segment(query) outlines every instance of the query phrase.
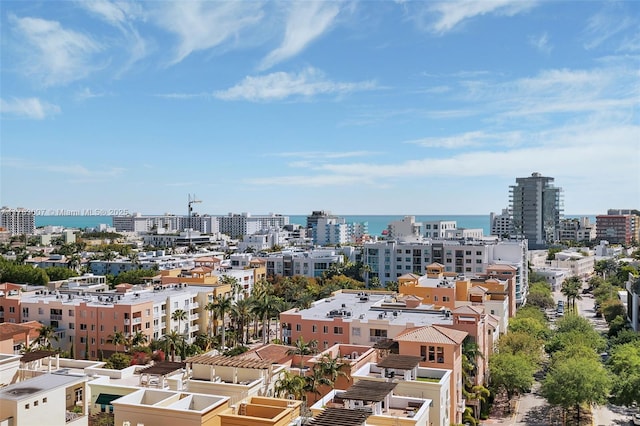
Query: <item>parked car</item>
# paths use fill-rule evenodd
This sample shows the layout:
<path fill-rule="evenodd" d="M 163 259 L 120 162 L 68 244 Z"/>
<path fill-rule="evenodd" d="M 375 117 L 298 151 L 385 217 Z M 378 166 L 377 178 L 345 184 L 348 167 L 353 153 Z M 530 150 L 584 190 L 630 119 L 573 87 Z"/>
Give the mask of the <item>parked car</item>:
<path fill-rule="evenodd" d="M 636 426 L 640 425 L 640 413 L 637 413 L 633 415 L 632 419 L 633 425 L 637 425 Z"/>

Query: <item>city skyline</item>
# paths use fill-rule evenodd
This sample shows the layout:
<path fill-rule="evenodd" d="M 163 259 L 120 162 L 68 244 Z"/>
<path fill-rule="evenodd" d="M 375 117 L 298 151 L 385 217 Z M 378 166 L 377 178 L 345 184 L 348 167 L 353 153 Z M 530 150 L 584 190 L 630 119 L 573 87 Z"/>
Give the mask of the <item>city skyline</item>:
<path fill-rule="evenodd" d="M 187 194 L 196 194 L 200 202 L 194 212 L 307 215 L 314 210 L 329 210 L 339 215 L 446 214 L 489 214 L 509 206 L 509 186 L 534 172 L 553 178 L 564 194 L 565 214 L 600 214 L 611 208 L 635 208 L 640 200 L 639 100 L 640 4 L 636 2 L 541 2 L 537 1 L 375 2 L 4 2 L 2 18 L 0 205 L 55 211 L 60 209 L 140 212 L 150 214 L 186 212 Z"/>

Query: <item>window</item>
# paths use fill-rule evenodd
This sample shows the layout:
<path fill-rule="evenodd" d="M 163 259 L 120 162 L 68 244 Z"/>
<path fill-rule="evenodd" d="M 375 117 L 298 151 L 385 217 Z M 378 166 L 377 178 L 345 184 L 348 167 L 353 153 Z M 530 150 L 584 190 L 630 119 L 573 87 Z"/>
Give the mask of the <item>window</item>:
<path fill-rule="evenodd" d="M 9 313 L 15 313 L 15 307 L 11 306 L 9 308 Z"/>
<path fill-rule="evenodd" d="M 95 331 L 95 324 L 92 324 L 91 327 L 91 331 Z"/>
<path fill-rule="evenodd" d="M 435 362 L 435 346 L 429 346 L 428 349 L 428 356 L 427 360 L 430 362 Z"/>
<path fill-rule="evenodd" d="M 324 349 L 328 349 L 329 346 L 328 341 L 324 341 L 323 344 Z"/>
<path fill-rule="evenodd" d="M 443 302 L 448 302 L 450 301 L 450 297 L 446 296 L 443 296 L 442 299 Z"/>
<path fill-rule="evenodd" d="M 73 317 L 74 315 L 74 311 L 73 309 L 69 309 L 68 312 L 68 316 Z"/>
<path fill-rule="evenodd" d="M 423 361 L 427 360 L 426 359 L 427 351 L 427 346 L 421 346 L 420 349 L 420 355 Z"/>
<path fill-rule="evenodd" d="M 436 356 L 437 354 L 437 363 L 444 363 L 444 348 L 442 347 L 437 347 Z"/>
<path fill-rule="evenodd" d="M 81 388 L 79 388 L 75 390 L 75 402 L 82 402 L 83 398 L 83 389 Z"/>
<path fill-rule="evenodd" d="M 100 330 L 101 332 L 104 331 L 104 325 L 100 325 Z"/>
<path fill-rule="evenodd" d="M 465 259 L 465 263 L 470 264 L 471 263 L 471 259 Z"/>
<path fill-rule="evenodd" d="M 329 331 L 329 327 L 327 326 L 323 326 L 323 334 L 327 334 Z"/>
<path fill-rule="evenodd" d="M 85 324 L 81 323 L 80 326 L 80 330 L 87 330 L 87 324 Z"/>
<path fill-rule="evenodd" d="M 338 326 L 334 327 L 333 333 L 336 334 L 343 334 L 343 327 L 336 327 Z"/>
<path fill-rule="evenodd" d="M 151 315 L 151 311 L 150 309 L 146 309 L 146 315 L 149 316 Z M 157 307 L 156 308 L 157 310 Z"/>
<path fill-rule="evenodd" d="M 317 332 L 317 325 L 313 324 L 315 325 L 312 325 L 312 332 L 315 333 Z"/>
<path fill-rule="evenodd" d="M 33 402 L 33 406 L 36 407 L 39 405 L 39 400 L 38 402 L 37 400 Z"/>
<path fill-rule="evenodd" d="M 148 329 L 151 327 L 150 322 L 146 322 L 145 324 L 145 328 Z"/>
<path fill-rule="evenodd" d="M 361 334 L 361 329 L 358 327 L 352 327 L 352 336 L 360 336 Z"/>
<path fill-rule="evenodd" d="M 44 405 L 45 404 L 48 402 L 48 398 L 46 397 L 44 397 L 42 401 Z"/>
<path fill-rule="evenodd" d="M 26 318 L 27 317 L 29 316 L 29 308 L 27 307 L 23 307 L 22 310 L 22 316 Z"/>
<path fill-rule="evenodd" d="M 482 264 L 482 260 L 480 259 L 476 259 L 476 262 L 474 263 L 478 264 Z"/>
<path fill-rule="evenodd" d="M 433 299 L 435 303 L 436 302 L 438 301 L 438 297 L 436 294 Z"/>
<path fill-rule="evenodd" d="M 73 323 L 69 323 L 69 329 L 73 330 L 74 328 L 75 330 L 75 324 Z"/>
<path fill-rule="evenodd" d="M 296 324 L 296 331 L 300 332 L 301 330 L 301 324 Z"/>
<path fill-rule="evenodd" d="M 28 404 L 25 404 L 25 408 L 26 410 L 30 409 L 30 404 L 26 403 Z"/>
<path fill-rule="evenodd" d="M 482 251 L 476 251 L 476 255 L 480 256 L 481 254 L 482 256 Z"/>

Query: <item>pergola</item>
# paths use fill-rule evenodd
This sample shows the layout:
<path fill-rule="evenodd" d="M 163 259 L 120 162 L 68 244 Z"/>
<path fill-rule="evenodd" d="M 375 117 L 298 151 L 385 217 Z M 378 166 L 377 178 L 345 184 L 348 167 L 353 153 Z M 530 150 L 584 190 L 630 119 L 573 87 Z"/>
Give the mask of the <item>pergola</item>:
<path fill-rule="evenodd" d="M 310 426 L 360 426 L 364 425 L 366 420 L 370 414 L 361 410 L 354 410 L 343 408 L 337 408 L 331 407 L 326 409 L 309 423 Z"/>
<path fill-rule="evenodd" d="M 349 401 L 348 405 L 350 409 L 361 409 L 368 410 L 373 414 L 380 414 L 383 412 L 382 403 L 384 401 L 385 410 L 390 407 L 391 393 L 398 383 L 388 382 L 383 382 L 364 380 L 360 380 L 354 384 L 348 389 L 336 396 L 343 400 Z"/>
<path fill-rule="evenodd" d="M 21 368 L 25 370 L 39 370 L 42 366 L 42 359 L 49 358 L 48 366 L 47 371 L 50 372 L 53 370 L 57 370 L 60 366 L 59 361 L 59 353 L 55 351 L 45 350 L 38 350 L 26 353 L 20 358 Z M 55 356 L 55 368 L 52 364 L 51 357 Z"/>
<path fill-rule="evenodd" d="M 185 368 L 185 363 L 181 362 L 159 362 L 146 368 L 139 370 L 140 378 L 139 386 L 150 387 L 156 387 L 162 389 L 165 387 L 165 378 Z"/>
<path fill-rule="evenodd" d="M 203 354 L 190 357 L 185 360 L 187 364 L 187 373 L 192 370 L 194 364 L 210 366 L 211 369 L 209 381 L 215 382 L 215 367 L 224 367 L 232 369 L 232 383 L 238 383 L 238 369 L 242 368 L 244 369 L 271 370 L 273 365 L 271 361 L 265 360 L 260 360 L 244 358 L 232 357 L 221 355 L 209 355 Z"/>

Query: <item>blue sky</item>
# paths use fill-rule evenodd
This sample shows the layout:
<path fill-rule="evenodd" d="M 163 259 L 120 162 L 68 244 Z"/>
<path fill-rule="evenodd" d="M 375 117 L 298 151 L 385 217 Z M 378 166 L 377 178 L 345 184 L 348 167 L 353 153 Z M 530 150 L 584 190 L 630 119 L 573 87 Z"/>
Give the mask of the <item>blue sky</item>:
<path fill-rule="evenodd" d="M 39 209 L 93 209 L 185 214 L 188 194 L 197 194 L 199 213 L 223 214 L 230 212 L 305 214 L 321 208 L 339 214 L 487 214 L 508 206 L 508 186 L 535 171 L 554 178 L 563 189 L 566 214 L 603 214 L 607 208 L 639 208 L 640 200 L 640 1 L 484 1 L 412 2 L 215 2 L 3 1 L 1 5 L 1 122 L 1 205 Z"/>

